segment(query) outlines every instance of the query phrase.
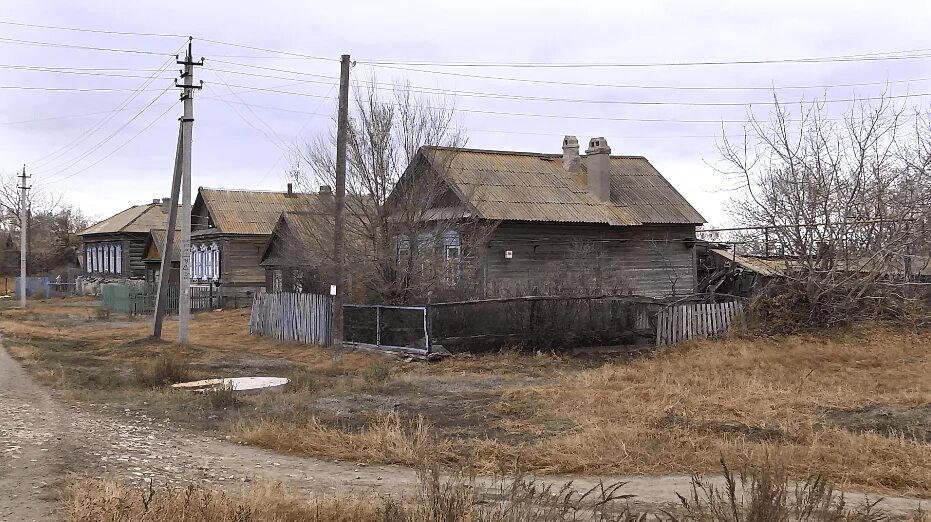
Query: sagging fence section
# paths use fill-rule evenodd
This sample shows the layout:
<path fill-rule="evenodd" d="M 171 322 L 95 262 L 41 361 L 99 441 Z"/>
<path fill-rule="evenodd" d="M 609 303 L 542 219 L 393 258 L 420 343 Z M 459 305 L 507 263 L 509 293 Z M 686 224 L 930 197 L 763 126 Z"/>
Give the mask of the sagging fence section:
<path fill-rule="evenodd" d="M 328 346 L 332 344 L 331 332 L 332 310 L 332 300 L 329 296 L 305 293 L 270 293 L 260 292 L 255 295 L 251 312 L 249 328 L 250 334 L 272 337 L 281 340 Z"/>
<path fill-rule="evenodd" d="M 716 337 L 725 334 L 743 315 L 744 307 L 741 301 L 728 301 L 730 302 L 680 304 L 663 308 L 656 315 L 656 346 L 669 345 L 692 339 Z"/>
<path fill-rule="evenodd" d="M 537 350 L 566 349 L 581 347 L 621 345 L 651 345 L 654 332 L 650 319 L 665 305 L 663 301 L 642 297 L 526 297 L 429 304 L 429 321 L 431 337 L 449 351 L 486 351 L 509 347 Z"/>

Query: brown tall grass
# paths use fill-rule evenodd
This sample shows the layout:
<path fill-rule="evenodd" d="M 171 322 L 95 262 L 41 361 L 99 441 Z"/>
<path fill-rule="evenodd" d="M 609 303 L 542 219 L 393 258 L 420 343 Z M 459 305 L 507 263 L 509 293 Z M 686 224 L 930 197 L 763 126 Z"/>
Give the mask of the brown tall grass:
<path fill-rule="evenodd" d="M 627 503 L 633 496 L 624 494 L 624 483 L 599 484 L 586 491 L 578 491 L 570 484 L 545 484 L 517 476 L 484 487 L 468 476 L 456 475 L 445 478 L 434 468 L 426 468 L 421 472 L 418 493 L 406 498 L 374 494 L 305 497 L 280 485 L 261 482 L 245 489 L 221 491 L 198 486 L 129 488 L 112 481 L 85 479 L 75 481 L 66 487 L 61 498 L 61 515 L 64 522 L 152 522 L 169 520 L 179 522 L 325 522 L 646 522 L 874 522 L 897 520 L 928 522 L 922 512 L 891 516 L 882 510 L 881 501 L 855 506 L 848 505 L 834 490 L 833 484 L 818 474 L 793 487 L 780 467 L 746 468 L 734 473 L 724 465 L 724 488 L 711 485 L 698 476 L 693 477 L 691 492 L 680 495 L 681 505 L 634 509 Z"/>
<path fill-rule="evenodd" d="M 246 336 L 247 310 L 195 314 L 190 345 L 147 342 L 148 324 L 140 320 L 96 320 L 92 304 L 43 303 L 25 311 L 12 309 L 0 311 L 0 327 L 12 352 L 46 382 L 66 389 L 105 388 L 109 398 L 119 396 L 120 371 L 130 372 L 134 363 L 170 354 L 193 365 L 251 358 L 282 360 L 292 364 L 298 392 L 275 398 L 250 398 L 249 408 L 234 409 L 243 419 L 229 423 L 231 436 L 252 444 L 316 456 L 362 461 L 416 464 L 420 446 L 431 446 L 436 461 L 486 472 L 519 468 L 542 473 L 602 474 L 711 472 L 721 456 L 760 464 L 770 455 L 782 457 L 789 475 L 802 479 L 817 470 L 833 475 L 841 486 L 904 494 L 931 494 L 931 444 L 886 429 L 876 433 L 850 431 L 827 420 L 824 412 L 882 405 L 913 407 L 931 404 L 931 333 L 872 327 L 801 335 L 704 341 L 658 351 L 648 357 L 599 360 L 510 353 L 471 358 L 454 358 L 430 365 L 406 364 L 366 352 L 335 353 L 314 347 Z M 319 398 L 354 400 L 358 394 L 391 394 L 414 414 L 364 412 L 344 422 L 313 408 Z M 468 422 L 483 425 L 475 433 L 443 424 L 460 416 L 457 400 L 478 382 L 487 398 L 487 415 L 468 417 Z M 447 407 L 424 413 L 404 405 L 423 391 L 448 396 Z M 145 400 L 172 409 L 171 393 Z M 391 391 L 396 383 L 416 390 L 409 395 Z M 434 383 L 465 392 L 434 391 Z M 168 337 L 174 336 L 175 322 L 167 323 Z"/>

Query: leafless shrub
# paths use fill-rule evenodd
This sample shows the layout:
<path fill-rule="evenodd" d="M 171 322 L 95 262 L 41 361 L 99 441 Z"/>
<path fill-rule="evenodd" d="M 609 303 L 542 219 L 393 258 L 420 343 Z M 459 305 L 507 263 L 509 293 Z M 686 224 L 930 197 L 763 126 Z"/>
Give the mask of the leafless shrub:
<path fill-rule="evenodd" d="M 738 224 L 753 228 L 733 234 L 748 254 L 778 256 L 786 285 L 778 288 L 787 291 L 783 304 L 800 307 L 786 312 L 802 327 L 836 324 L 873 317 L 878 310 L 889 311 L 919 300 L 927 282 L 925 271 L 931 250 L 927 241 L 928 209 L 931 198 L 931 119 L 920 113 L 911 114 L 884 99 L 874 106 L 858 104 L 839 120 L 817 101 L 801 108 L 795 118 L 786 106 L 777 104 L 769 122 L 751 117 L 742 141 L 736 142 L 723 135 L 719 148 L 724 166 L 721 170 L 731 176 L 740 193 L 732 202 L 731 214 Z"/>

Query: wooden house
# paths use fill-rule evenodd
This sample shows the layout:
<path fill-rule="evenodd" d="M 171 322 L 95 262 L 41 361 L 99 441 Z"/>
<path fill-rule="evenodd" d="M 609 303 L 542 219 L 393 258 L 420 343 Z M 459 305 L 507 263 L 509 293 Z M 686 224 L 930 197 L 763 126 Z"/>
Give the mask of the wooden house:
<path fill-rule="evenodd" d="M 277 222 L 283 212 L 299 212 L 310 207 L 319 195 L 292 192 L 290 183 L 286 192 L 235 190 L 200 188 L 192 209 L 191 251 L 190 255 L 192 281 L 196 283 L 211 283 L 219 286 L 226 295 L 251 293 L 266 286 L 266 271 L 260 264 L 263 254 Z"/>
<path fill-rule="evenodd" d="M 145 253 L 143 261 L 145 268 L 145 282 L 153 286 L 159 282 L 162 257 L 161 249 L 164 249 L 167 231 L 164 229 L 152 229 L 145 244 Z M 180 230 L 173 235 L 173 244 L 172 263 L 171 270 L 169 274 L 169 280 L 171 284 L 178 284 L 180 272 Z"/>
<path fill-rule="evenodd" d="M 488 224 L 492 230 L 482 241 L 481 252 L 464 252 L 464 238 L 443 238 L 447 261 L 457 262 L 464 256 L 481 256 L 476 278 L 480 296 L 559 294 L 628 294 L 662 296 L 690 294 L 696 290 L 695 231 L 705 220 L 645 157 L 612 155 L 605 138 L 593 138 L 585 155 L 580 155 L 578 141 L 572 135 L 563 139 L 563 154 L 555 154 L 455 148 L 422 147 L 402 177 L 388 201 L 404 201 L 397 193 L 439 180 L 443 192 L 431 200 L 431 220 L 466 219 Z"/>
<path fill-rule="evenodd" d="M 82 263 L 85 276 L 109 279 L 144 279 L 146 247 L 152 229 L 167 229 L 170 201 L 167 197 L 144 205 L 136 205 L 91 226 L 78 233 L 82 240 Z"/>
<path fill-rule="evenodd" d="M 263 252 L 260 265 L 266 270 L 266 291 L 271 292 L 307 292 L 329 294 L 331 284 L 335 284 L 327 270 L 331 256 L 332 242 L 332 212 L 283 212 L 279 218 Z"/>

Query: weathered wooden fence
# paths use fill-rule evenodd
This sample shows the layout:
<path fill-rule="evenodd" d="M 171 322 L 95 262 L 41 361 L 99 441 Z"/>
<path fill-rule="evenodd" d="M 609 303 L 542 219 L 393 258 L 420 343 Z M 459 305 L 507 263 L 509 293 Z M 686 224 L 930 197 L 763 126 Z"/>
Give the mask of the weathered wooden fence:
<path fill-rule="evenodd" d="M 272 337 L 279 340 L 293 341 L 330 347 L 332 341 L 331 336 L 332 300 L 329 296 L 306 293 L 269 293 L 261 292 L 254 295 L 249 327 L 250 334 Z"/>
<path fill-rule="evenodd" d="M 692 339 L 713 337 L 723 335 L 743 314 L 743 303 L 739 301 L 705 304 L 701 303 L 691 304 L 681 304 L 664 308 L 657 313 L 656 320 L 656 345 L 670 345 Z"/>

